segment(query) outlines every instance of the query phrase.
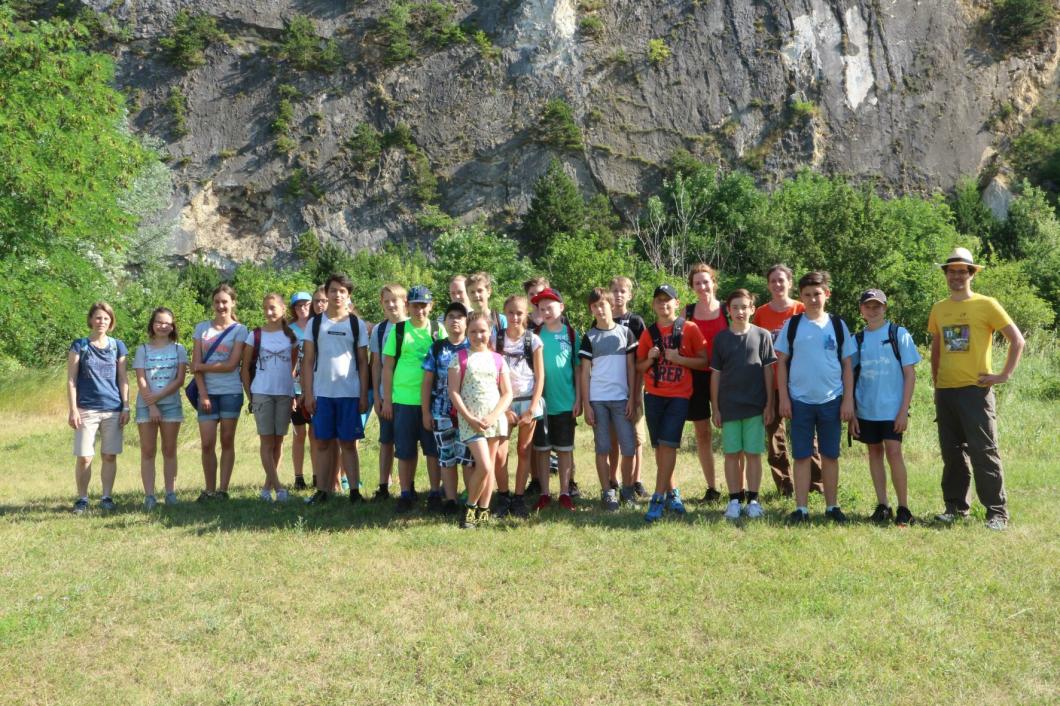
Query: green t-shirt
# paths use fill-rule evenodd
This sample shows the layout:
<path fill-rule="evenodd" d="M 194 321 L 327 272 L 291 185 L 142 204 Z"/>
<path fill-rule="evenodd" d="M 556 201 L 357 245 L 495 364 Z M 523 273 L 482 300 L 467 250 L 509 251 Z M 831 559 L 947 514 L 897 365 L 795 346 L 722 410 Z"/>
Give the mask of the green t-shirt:
<path fill-rule="evenodd" d="M 397 360 L 393 375 L 393 385 L 392 404 L 421 405 L 421 386 L 424 372 L 422 365 L 432 343 L 431 328 L 430 323 L 421 328 L 413 327 L 411 320 L 406 320 L 404 328 L 401 357 Z M 396 350 L 396 339 L 397 325 L 390 328 L 382 351 L 384 355 L 394 357 Z"/>
<path fill-rule="evenodd" d="M 575 368 L 579 363 L 577 352 L 580 346 L 580 337 L 575 331 L 573 345 L 565 325 L 553 333 L 543 326 L 538 333 L 543 343 L 544 373 L 544 389 L 543 394 L 546 404 L 546 413 L 552 415 L 572 411 L 575 399 L 575 389 L 574 382 Z"/>

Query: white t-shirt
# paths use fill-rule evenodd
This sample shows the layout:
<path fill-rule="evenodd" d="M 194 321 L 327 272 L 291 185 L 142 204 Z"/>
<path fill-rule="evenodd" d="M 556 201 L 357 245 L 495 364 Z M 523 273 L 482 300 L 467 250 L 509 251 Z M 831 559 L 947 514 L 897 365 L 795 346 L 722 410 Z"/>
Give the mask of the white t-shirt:
<path fill-rule="evenodd" d="M 513 341 L 506 334 L 504 337 L 503 356 L 510 369 L 510 376 L 513 392 L 513 399 L 532 395 L 535 382 L 532 357 L 527 360 L 525 356 L 524 335 Z M 537 334 L 531 333 L 531 355 L 542 347 L 542 340 Z"/>
<path fill-rule="evenodd" d="M 297 344 L 292 342 L 283 331 L 261 331 L 261 342 L 255 367 L 255 376 L 251 384 L 251 393 L 256 394 L 294 396 L 294 379 L 291 374 L 292 352 L 297 350 Z M 244 342 L 249 348 L 254 346 L 254 332 L 249 331 Z"/>
<path fill-rule="evenodd" d="M 316 397 L 341 398 L 360 398 L 360 381 L 355 359 L 350 321 L 345 319 L 334 323 L 324 312 L 321 316 L 321 322 L 317 341 L 316 366 L 313 376 L 313 392 Z M 358 347 L 365 348 L 369 345 L 367 328 L 363 320 L 358 317 Z M 305 339 L 311 342 L 313 335 L 312 329 L 313 325 L 310 321 Z"/>

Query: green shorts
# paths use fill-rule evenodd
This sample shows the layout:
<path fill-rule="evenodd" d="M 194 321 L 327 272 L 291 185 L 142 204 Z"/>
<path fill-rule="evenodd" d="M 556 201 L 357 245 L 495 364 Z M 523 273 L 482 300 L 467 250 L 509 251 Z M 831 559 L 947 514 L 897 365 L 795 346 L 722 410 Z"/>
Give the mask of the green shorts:
<path fill-rule="evenodd" d="M 734 454 L 742 452 L 749 454 L 762 454 L 765 450 L 765 433 L 762 414 L 746 419 L 723 422 L 722 429 L 722 445 L 724 454 Z"/>

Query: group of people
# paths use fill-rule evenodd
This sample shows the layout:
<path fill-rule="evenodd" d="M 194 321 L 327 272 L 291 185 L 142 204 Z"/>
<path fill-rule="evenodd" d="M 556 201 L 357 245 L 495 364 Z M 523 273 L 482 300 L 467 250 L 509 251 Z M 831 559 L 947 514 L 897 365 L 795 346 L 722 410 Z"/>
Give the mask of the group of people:
<path fill-rule="evenodd" d="M 432 293 L 425 286 L 384 285 L 379 295 L 386 319 L 369 326 L 350 303 L 351 280 L 335 273 L 316 291 L 263 297 L 264 325 L 250 330 L 236 320 L 236 291 L 224 283 L 212 293 L 213 318 L 195 325 L 191 357 L 180 343 L 172 310 L 158 307 L 147 322 L 147 339 L 134 353 L 144 504 L 149 511 L 157 505 L 155 460 L 161 439 L 165 504 L 175 504 L 176 442 L 183 416 L 182 389 L 197 412 L 205 487 L 198 500 L 226 499 L 234 465 L 234 437 L 246 394 L 259 433 L 264 502 L 290 500 L 279 473 L 283 443 L 293 424 L 295 487 L 308 490 L 303 471 L 307 438 L 313 475 L 310 505 L 326 503 L 341 487 L 352 503 L 362 502 L 358 444 L 373 409 L 379 420 L 379 485 L 372 499 L 388 501 L 394 458 L 398 467 L 397 513 L 408 513 L 420 506 L 414 482 L 421 452 L 428 470 L 427 511 L 455 515 L 463 528 L 474 528 L 494 517 L 525 517 L 552 504 L 550 475 L 558 475 L 558 507 L 572 511 L 578 494 L 573 453 L 577 416 L 592 428 L 601 507 L 609 512 L 647 500 L 647 522 L 687 511 L 673 475 L 686 421 L 692 421 L 708 502 L 720 501 L 712 448 L 712 428 L 720 429 L 728 500 L 723 515 L 731 521 L 765 514 L 759 500 L 765 455 L 778 491 L 796 503 L 788 522 L 806 522 L 810 490 L 823 492 L 827 519 L 847 523 L 837 497 L 842 424 L 868 448 L 869 468 L 877 496 L 873 522 L 912 524 L 902 449 L 920 356 L 908 331 L 887 319 L 887 294 L 873 287 L 860 294 L 861 331 L 826 310 L 831 288 L 827 272 L 808 272 L 795 283 L 791 269 L 780 263 L 766 272 L 770 300 L 760 306 L 746 288 L 718 297 L 716 271 L 702 263 L 692 267 L 687 280 L 697 300 L 683 305 L 675 288 L 663 283 L 652 292 L 652 324 L 629 310 L 634 282 L 621 275 L 589 292 L 585 301 L 594 323 L 583 334 L 567 322 L 565 298 L 543 277 L 532 278 L 504 301 L 502 313 L 491 309 L 493 283 L 487 272 L 452 278 L 446 310 L 436 315 Z M 929 327 L 945 508 L 934 519 L 949 524 L 969 515 L 972 476 L 991 529 L 1005 529 L 1008 520 L 992 387 L 1013 375 L 1024 344 L 1020 332 L 996 300 L 972 292 L 971 284 L 981 265 L 962 247 L 941 264 L 951 295 L 932 307 Z M 114 509 L 111 491 L 130 407 L 126 345 L 108 335 L 115 323 L 113 308 L 100 301 L 88 310 L 89 335 L 72 343 L 68 357 L 69 422 L 75 431 L 77 513 L 86 511 L 95 439 L 102 436 L 102 509 Z M 1010 342 L 1003 371 L 991 373 L 990 352 L 995 331 Z M 652 444 L 656 469 L 653 493 L 642 482 L 644 442 Z M 509 469 L 509 445 L 516 440 L 514 484 Z M 898 505 L 893 510 L 888 498 L 887 465 Z M 465 497 L 458 498 L 458 467 L 462 467 Z M 790 420 L 792 466 L 788 459 L 786 420 Z"/>

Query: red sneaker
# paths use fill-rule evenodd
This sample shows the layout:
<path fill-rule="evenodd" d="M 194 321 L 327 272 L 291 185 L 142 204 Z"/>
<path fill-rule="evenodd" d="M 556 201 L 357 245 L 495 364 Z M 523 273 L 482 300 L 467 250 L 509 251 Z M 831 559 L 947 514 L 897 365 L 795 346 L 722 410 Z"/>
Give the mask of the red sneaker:
<path fill-rule="evenodd" d="M 572 512 L 575 508 L 571 496 L 566 494 L 561 494 L 559 498 L 559 505 L 564 509 Z"/>
<path fill-rule="evenodd" d="M 546 494 L 542 494 L 539 498 L 533 509 L 536 511 L 540 511 L 548 507 L 551 503 L 551 499 L 550 495 Z"/>

